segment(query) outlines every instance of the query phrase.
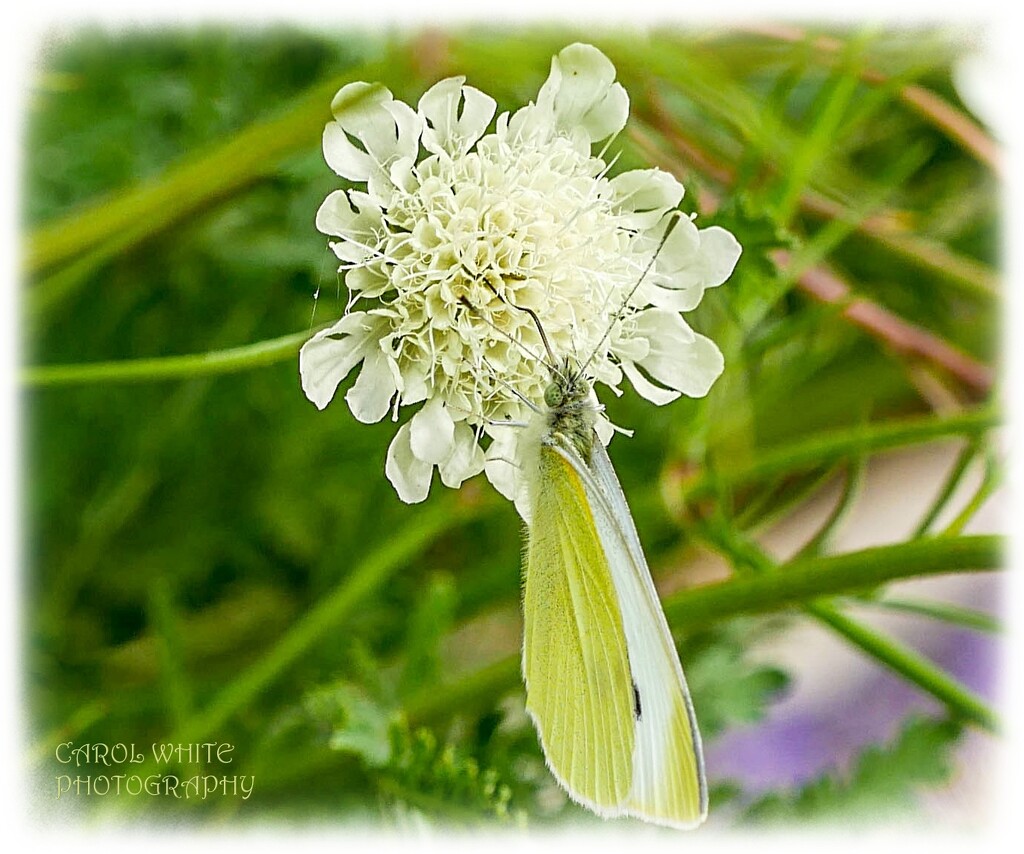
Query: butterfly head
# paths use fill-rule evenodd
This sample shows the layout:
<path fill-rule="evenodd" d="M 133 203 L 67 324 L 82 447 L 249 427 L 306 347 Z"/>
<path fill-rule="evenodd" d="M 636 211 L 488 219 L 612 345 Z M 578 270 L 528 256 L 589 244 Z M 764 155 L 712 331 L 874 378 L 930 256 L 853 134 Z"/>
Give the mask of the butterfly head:
<path fill-rule="evenodd" d="M 578 369 L 573 366 L 569 358 L 565 358 L 556 370 L 552 371 L 553 378 L 551 383 L 546 387 L 544 394 L 544 403 L 552 411 L 580 408 L 590 404 L 591 386 Z"/>
<path fill-rule="evenodd" d="M 548 437 L 552 441 L 569 443 L 585 460 L 589 461 L 594 439 L 594 425 L 599 407 L 593 398 L 591 385 L 567 357 L 553 374 L 553 379 L 545 390 L 544 401 L 547 407 Z"/>

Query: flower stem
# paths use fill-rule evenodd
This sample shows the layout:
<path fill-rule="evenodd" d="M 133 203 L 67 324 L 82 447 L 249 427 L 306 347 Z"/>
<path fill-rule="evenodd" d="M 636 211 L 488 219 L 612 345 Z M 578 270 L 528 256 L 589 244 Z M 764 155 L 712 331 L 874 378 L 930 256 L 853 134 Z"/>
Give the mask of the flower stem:
<path fill-rule="evenodd" d="M 803 606 L 806 611 L 895 672 L 916 684 L 941 701 L 954 714 L 985 729 L 994 732 L 999 729 L 997 716 L 985 703 L 922 656 L 844 614 L 831 603 L 816 601 L 807 603 Z"/>
<path fill-rule="evenodd" d="M 683 591 L 667 599 L 664 604 L 665 613 L 672 627 L 688 630 L 744 614 L 758 614 L 803 602 L 818 596 L 851 592 L 896 579 L 934 575 L 963 570 L 994 570 L 1002 566 L 1001 538 L 993 536 L 969 536 L 924 540 L 872 548 L 840 555 L 807 559 L 780 567 L 778 571 L 740 577 Z M 495 661 L 439 688 L 435 686 L 412 697 L 406 704 L 406 714 L 414 722 L 431 721 L 484 704 L 493 703 L 497 697 L 516 686 L 521 679 L 519 656 L 513 655 Z M 939 680 L 931 679 L 928 686 L 937 685 Z M 943 699 L 956 693 L 945 691 Z"/>
<path fill-rule="evenodd" d="M 944 672 L 911 649 L 906 648 L 840 611 L 834 602 L 815 596 L 812 588 L 821 581 L 821 558 L 796 559 L 784 571 L 754 542 L 735 533 L 724 520 L 710 520 L 706 526 L 713 544 L 725 553 L 736 568 L 751 571 L 750 580 L 766 582 L 767 587 L 758 598 L 786 602 L 773 590 L 776 581 L 794 573 L 806 575 L 799 604 L 801 610 L 830 628 L 874 658 L 882 665 L 898 673 L 947 705 L 951 713 L 992 731 L 996 730 L 996 716 L 982 701 Z M 930 548 L 933 539 L 914 540 L 891 546 L 876 547 L 856 553 L 855 567 L 859 578 L 867 581 L 878 571 L 894 565 L 890 550 L 897 549 L 901 552 L 895 563 L 901 569 L 913 565 L 941 563 L 950 571 L 977 570 L 979 566 L 998 566 L 1002 561 L 998 538 L 960 538 L 961 548 L 948 552 Z M 843 575 L 851 566 L 843 561 L 851 555 L 840 555 L 831 570 Z M 894 579 L 885 572 L 875 583 L 879 584 Z"/>
<path fill-rule="evenodd" d="M 918 357 L 940 366 L 983 397 L 992 389 L 993 377 L 991 369 L 955 346 L 921 326 L 911 323 L 875 302 L 855 295 L 849 285 L 825 264 L 804 271 L 798 275 L 799 284 L 804 291 L 818 301 L 844 306 L 842 315 L 898 352 Z M 779 249 L 772 254 L 780 269 L 786 270 L 790 262 L 788 253 Z"/>
<path fill-rule="evenodd" d="M 242 346 L 203 353 L 141 359 L 76 364 L 35 366 L 23 369 L 20 377 L 22 385 L 36 388 L 97 383 L 145 382 L 163 380 L 174 380 L 237 372 L 293 359 L 304 341 L 310 337 L 312 330 L 287 335 Z"/>
<path fill-rule="evenodd" d="M 998 425 L 1000 417 L 992 407 L 983 407 L 950 417 L 920 417 L 857 425 L 849 428 L 811 436 L 794 443 L 766 451 L 744 467 L 728 468 L 702 473 L 682 487 L 681 502 L 704 497 L 717 489 L 731 488 L 799 470 L 825 465 L 852 454 L 888 449 L 955 436 L 974 436 Z"/>
<path fill-rule="evenodd" d="M 986 571 L 1000 568 L 1003 562 L 1001 538 L 992 535 L 931 538 L 869 548 L 837 555 L 799 559 L 771 571 L 742 576 L 682 591 L 664 601 L 664 609 L 671 625 L 679 627 L 696 628 L 723 618 L 743 613 L 762 613 L 801 603 L 811 598 L 868 589 L 887 582 L 916 577 L 962 571 Z"/>

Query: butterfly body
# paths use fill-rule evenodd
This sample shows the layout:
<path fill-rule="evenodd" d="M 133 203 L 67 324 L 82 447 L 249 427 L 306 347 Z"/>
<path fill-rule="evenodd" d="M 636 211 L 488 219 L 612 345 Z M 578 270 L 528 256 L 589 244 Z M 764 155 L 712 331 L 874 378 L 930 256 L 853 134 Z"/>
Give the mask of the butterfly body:
<path fill-rule="evenodd" d="M 572 798 L 604 817 L 631 815 L 669 826 L 692 827 L 704 819 L 708 807 L 700 740 L 682 670 L 620 485 L 594 427 L 600 409 L 586 380 L 564 361 L 545 393 L 545 407 L 531 426 L 523 459 L 528 478 L 531 518 L 525 555 L 523 674 L 527 688 L 526 708 L 535 722 L 549 767 Z"/>

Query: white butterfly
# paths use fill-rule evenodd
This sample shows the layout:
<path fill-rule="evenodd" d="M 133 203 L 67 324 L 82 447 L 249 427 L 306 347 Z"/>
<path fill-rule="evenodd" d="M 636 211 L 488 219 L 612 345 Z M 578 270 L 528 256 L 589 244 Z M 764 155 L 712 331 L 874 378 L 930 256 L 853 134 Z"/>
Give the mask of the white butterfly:
<path fill-rule="evenodd" d="M 526 706 L 537 727 L 548 766 L 572 798 L 603 817 L 629 815 L 682 829 L 698 825 L 707 815 L 707 792 L 700 738 L 684 675 L 626 501 L 605 449 L 593 430 L 599 408 L 589 383 L 567 358 L 553 372 L 553 379 L 520 447 L 529 489 L 531 515 L 525 559 L 523 672 L 527 688 Z"/>

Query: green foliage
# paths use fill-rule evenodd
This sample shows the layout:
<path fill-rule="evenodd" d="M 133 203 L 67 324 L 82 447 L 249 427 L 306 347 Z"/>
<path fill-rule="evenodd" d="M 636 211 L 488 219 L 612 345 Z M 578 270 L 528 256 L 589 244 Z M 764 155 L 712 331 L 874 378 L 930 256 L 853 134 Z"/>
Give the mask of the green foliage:
<path fill-rule="evenodd" d="M 441 818 L 447 823 L 479 823 L 494 819 L 499 822 L 522 821 L 522 813 L 514 806 L 512 789 L 495 767 L 482 768 L 475 758 L 467 756 L 452 743 L 441 743 L 430 729 L 421 727 L 412 731 L 400 725 L 392 729 L 391 758 L 377 783 L 383 793 L 392 796 L 398 803 Z"/>
<path fill-rule="evenodd" d="M 746 809 L 744 820 L 755 823 L 824 822 L 844 821 L 874 826 L 906 816 L 915 803 L 915 797 L 923 787 L 935 787 L 948 781 L 952 772 L 952 752 L 962 729 L 958 724 L 948 721 L 912 717 L 905 722 L 901 732 L 889 746 L 869 746 L 857 758 L 848 774 L 829 772 L 790 793 L 772 793 L 757 800 Z"/>
<path fill-rule="evenodd" d="M 442 673 L 442 666 L 440 645 L 442 639 L 452 628 L 457 596 L 452 578 L 448 575 L 438 575 L 430 580 L 409 619 L 405 645 L 405 660 L 398 688 L 399 695 L 404 698 L 437 682 Z"/>
<path fill-rule="evenodd" d="M 788 675 L 778 668 L 750 661 L 747 653 L 756 643 L 756 638 L 763 628 L 746 620 L 735 620 L 689 638 L 683 646 L 685 670 L 703 736 L 712 738 L 733 725 L 755 723 L 762 720 L 770 704 L 784 693 L 789 683 Z"/>
<path fill-rule="evenodd" d="M 738 270 L 741 275 L 755 276 L 765 279 L 775 279 L 778 271 L 771 258 L 771 252 L 781 249 L 793 249 L 797 244 L 796 237 L 784 227 L 749 194 L 741 191 L 731 196 L 711 215 L 701 220 L 704 225 L 718 225 L 732 232 L 744 235 L 743 252 Z M 730 293 L 730 304 L 742 306 L 744 298 L 751 298 L 734 288 Z"/>
<path fill-rule="evenodd" d="M 342 683 L 320 689 L 306 696 L 304 704 L 306 712 L 313 720 L 329 727 L 328 747 L 333 750 L 355 754 L 369 767 L 377 767 L 385 764 L 392 758 L 392 747 L 389 735 L 391 716 L 371 699 L 356 685 Z"/>
<path fill-rule="evenodd" d="M 709 293 L 689 321 L 722 346 L 728 369 L 707 398 L 653 408 L 629 391 L 605 402 L 612 420 L 637 431 L 610 448 L 654 570 L 684 569 L 696 544 L 719 550 L 735 574 L 725 588 L 684 590 L 667 599 L 705 740 L 761 720 L 789 681 L 756 650 L 785 620 L 757 616 L 769 600 L 798 606 L 974 723 L 992 723 L 990 711 L 943 672 L 841 614 L 847 596 L 896 577 L 994 567 L 993 541 L 956 536 L 999 481 L 1000 464 L 987 435 L 996 422 L 990 385 L 849 320 L 846 301 L 824 303 L 774 261 L 779 249 L 825 264 L 863 298 L 989 371 L 999 335 L 997 178 L 981 153 L 965 148 L 950 128 L 907 105 L 899 86 L 916 81 L 952 104 L 957 122 L 972 122 L 950 80 L 963 43 L 933 31 L 830 33 L 838 48 L 736 32 L 687 33 L 458 32 L 447 37 L 230 29 L 104 31 L 90 27 L 47 43 L 27 118 L 23 210 L 28 242 L 24 301 L 26 430 L 23 643 L 33 771 L 49 776 L 58 742 L 216 741 L 233 743 L 238 771 L 256 778 L 251 801 L 214 804 L 79 802 L 83 812 L 145 810 L 203 821 L 270 817 L 535 824 L 581 816 L 551 781 L 522 703 L 519 666 L 520 526 L 516 512 L 479 478 L 453 496 L 437 484 L 424 506 L 402 505 L 382 474 L 394 424 L 358 425 L 339 401 L 318 414 L 300 391 L 294 354 L 306 331 L 339 317 L 348 296 L 313 214 L 338 180 L 323 163 L 318 141 L 334 90 L 348 80 L 378 79 L 412 104 L 436 78 L 461 72 L 510 110 L 534 95 L 555 50 L 578 38 L 595 41 L 613 59 L 632 100 L 632 125 L 618 138 L 615 171 L 654 164 L 680 174 L 700 226 L 719 223 L 735 233 L 745 250 L 731 282 Z M 775 566 L 753 543 L 753 534 L 805 502 L 829 474 L 889 449 L 958 437 L 971 443 L 913 536 L 888 548 Z M 749 819 L 798 822 L 908 803 L 911 791 L 940 783 L 959 733 L 951 724 L 917 721 L 887 750 L 869 750 L 845 779 L 833 776 L 754 804 Z M 935 619 L 987 630 L 992 620 L 938 603 L 904 605 Z M 976 459 L 986 461 L 985 481 L 963 507 L 953 500 L 966 470 Z M 713 804 L 742 801 L 742 790 L 711 769 Z M 815 545 L 826 551 L 838 511 Z M 966 410 L 947 417 L 930 412 L 951 405 Z M 956 519 L 936 531 L 940 511 Z"/>

